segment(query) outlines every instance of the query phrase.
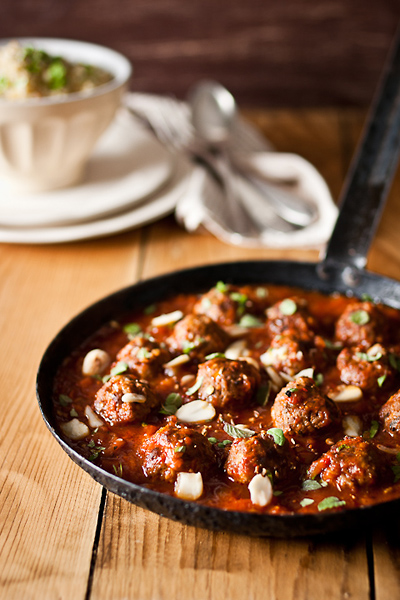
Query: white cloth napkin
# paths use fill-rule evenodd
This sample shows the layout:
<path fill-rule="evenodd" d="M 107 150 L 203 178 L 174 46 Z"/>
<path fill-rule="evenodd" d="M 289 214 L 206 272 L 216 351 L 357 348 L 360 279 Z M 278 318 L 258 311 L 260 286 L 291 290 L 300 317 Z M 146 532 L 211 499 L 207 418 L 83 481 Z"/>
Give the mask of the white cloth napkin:
<path fill-rule="evenodd" d="M 193 166 L 188 189 L 178 201 L 175 212 L 178 222 L 191 232 L 203 227 L 225 242 L 249 247 L 296 248 L 320 248 L 328 241 L 337 217 L 337 210 L 325 181 L 315 168 L 307 161 L 298 155 L 273 151 L 271 145 L 252 124 L 239 118 L 226 151 L 229 161 L 225 168 L 229 185 L 235 192 L 239 192 L 246 212 L 258 226 L 238 235 L 231 217 L 237 208 L 229 199 L 226 192 L 206 165 L 195 160 L 193 155 L 194 137 L 189 106 L 185 103 L 171 98 L 144 94 L 132 93 L 127 95 L 125 102 L 129 109 L 152 129 L 162 142 L 170 146 L 173 151 L 191 161 Z M 240 173 L 249 171 L 257 174 L 265 181 L 281 190 L 306 200 L 317 208 L 317 219 L 305 228 L 294 229 L 284 224 L 264 198 Z M 213 157 L 208 156 L 212 167 Z M 237 223 L 242 223 L 239 215 Z"/>

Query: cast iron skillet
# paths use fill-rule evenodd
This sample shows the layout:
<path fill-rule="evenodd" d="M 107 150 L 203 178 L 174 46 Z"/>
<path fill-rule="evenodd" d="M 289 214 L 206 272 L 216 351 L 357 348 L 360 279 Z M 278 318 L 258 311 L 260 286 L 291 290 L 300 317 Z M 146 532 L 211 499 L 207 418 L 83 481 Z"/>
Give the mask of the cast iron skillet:
<path fill-rule="evenodd" d="M 183 270 L 141 282 L 111 295 L 89 307 L 69 322 L 53 340 L 42 358 L 37 377 L 37 397 L 45 423 L 61 446 L 74 461 L 108 490 L 141 507 L 186 524 L 250 535 L 297 536 L 327 532 L 364 523 L 383 513 L 390 514 L 390 509 L 399 507 L 400 500 L 365 508 L 326 513 L 299 515 L 265 515 L 217 509 L 178 499 L 125 481 L 95 465 L 78 454 L 58 433 L 52 407 L 52 385 L 57 370 L 64 358 L 102 325 L 125 314 L 135 308 L 145 307 L 174 293 L 206 291 L 219 280 L 234 284 L 259 283 L 288 284 L 327 293 L 336 291 L 358 297 L 365 293 L 376 300 L 400 309 L 400 283 L 365 271 L 366 255 L 380 216 L 387 191 L 396 167 L 400 146 L 400 41 L 396 46 L 384 77 L 362 142 L 343 195 L 341 211 L 325 256 L 319 264 L 303 262 L 275 261 L 256 261 L 219 264 Z"/>

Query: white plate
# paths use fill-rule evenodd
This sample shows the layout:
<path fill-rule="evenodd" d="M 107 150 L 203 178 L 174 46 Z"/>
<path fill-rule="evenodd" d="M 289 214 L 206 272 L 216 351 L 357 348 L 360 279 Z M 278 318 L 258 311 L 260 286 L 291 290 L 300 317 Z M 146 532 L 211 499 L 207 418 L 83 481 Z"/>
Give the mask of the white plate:
<path fill-rule="evenodd" d="M 109 215 L 132 207 L 148 198 L 166 184 L 173 173 L 175 160 L 173 156 L 147 131 L 122 108 L 113 123 L 102 137 L 87 167 L 85 177 L 81 184 L 72 187 L 44 193 L 30 194 L 19 194 L 11 191 L 5 181 L 0 181 L 0 225 L 26 227 L 69 224 Z"/>
<path fill-rule="evenodd" d="M 30 228 L 0 227 L 0 242 L 26 244 L 49 244 L 67 242 L 101 237 L 132 229 L 156 220 L 172 212 L 181 196 L 186 192 L 193 169 L 188 162 L 181 160 L 176 163 L 174 174 L 167 184 L 149 201 L 127 212 L 120 213 L 114 216 L 83 223 L 74 224 L 67 226 L 36 228 Z"/>

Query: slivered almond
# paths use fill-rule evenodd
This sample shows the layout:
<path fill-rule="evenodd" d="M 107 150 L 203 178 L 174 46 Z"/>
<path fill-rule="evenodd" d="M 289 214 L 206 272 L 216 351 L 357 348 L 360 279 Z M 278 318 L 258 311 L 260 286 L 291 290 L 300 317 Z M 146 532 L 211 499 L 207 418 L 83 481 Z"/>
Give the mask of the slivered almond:
<path fill-rule="evenodd" d="M 174 368 L 186 363 L 190 361 L 190 357 L 186 354 L 181 354 L 163 365 L 164 368 Z"/>
<path fill-rule="evenodd" d="M 188 375 L 185 375 L 181 378 L 180 383 L 183 386 L 191 386 L 194 382 L 196 378 L 195 375 L 190 374 L 186 374 Z"/>
<path fill-rule="evenodd" d="M 247 334 L 249 331 L 249 329 L 245 327 L 238 325 L 233 325 L 229 326 L 225 326 L 224 329 L 230 336 L 235 338 Z"/>
<path fill-rule="evenodd" d="M 339 387 L 334 391 L 327 395 L 336 402 L 354 402 L 359 400 L 362 398 L 363 394 L 362 390 L 358 386 L 352 385 L 337 386 Z"/>
<path fill-rule="evenodd" d="M 231 360 L 236 360 L 239 356 L 243 354 L 243 352 L 247 346 L 246 340 L 242 339 L 239 339 L 234 342 L 228 346 L 228 347 L 225 351 L 225 357 Z"/>
<path fill-rule="evenodd" d="M 362 434 L 362 422 L 359 416 L 355 415 L 347 415 L 343 418 L 342 423 L 343 429 L 345 434 L 350 437 L 356 437 Z"/>
<path fill-rule="evenodd" d="M 294 381 L 295 380 L 301 377 L 307 377 L 312 379 L 314 375 L 314 369 L 312 368 L 307 368 L 300 371 L 295 375 L 293 377 Z"/>
<path fill-rule="evenodd" d="M 60 427 L 64 434 L 69 438 L 74 441 L 84 439 L 88 434 L 89 436 L 90 431 L 87 425 L 76 418 L 60 425 Z"/>
<path fill-rule="evenodd" d="M 239 356 L 237 360 L 243 361 L 247 362 L 253 366 L 258 370 L 260 370 L 260 366 L 258 362 L 252 357 L 246 356 Z"/>
<path fill-rule="evenodd" d="M 203 482 L 201 472 L 195 473 L 180 472 L 178 473 L 174 488 L 175 494 L 178 497 L 185 500 L 196 500 L 202 495 L 203 491 Z"/>
<path fill-rule="evenodd" d="M 279 348 L 270 348 L 260 356 L 260 360 L 264 366 L 268 367 L 273 365 L 276 361 L 280 361 L 286 358 L 288 354 L 287 346 L 282 346 Z"/>
<path fill-rule="evenodd" d="M 376 447 L 381 451 L 390 454 L 397 455 L 399 452 L 399 448 L 393 448 L 389 447 L 379 444 L 376 445 Z"/>
<path fill-rule="evenodd" d="M 177 310 L 170 313 L 166 313 L 153 318 L 151 321 L 151 325 L 158 327 L 158 326 L 162 326 L 172 324 L 182 319 L 184 315 L 182 311 Z"/>
<path fill-rule="evenodd" d="M 250 498 L 252 503 L 262 507 L 268 505 L 271 501 L 273 497 L 273 490 L 271 482 L 268 476 L 264 476 L 259 473 L 254 476 L 248 485 L 248 487 L 250 494 Z"/>
<path fill-rule="evenodd" d="M 205 423 L 211 421 L 215 417 L 216 413 L 215 409 L 211 403 L 201 400 L 194 400 L 190 402 L 183 405 L 176 411 L 175 415 L 179 421 L 187 423 Z"/>
<path fill-rule="evenodd" d="M 84 411 L 85 415 L 87 418 L 89 426 L 94 429 L 98 427 L 100 427 L 104 424 L 103 422 L 93 410 L 89 405 L 87 405 Z"/>
<path fill-rule="evenodd" d="M 111 362 L 111 359 L 108 353 L 101 349 L 97 348 L 88 352 L 85 357 L 83 361 L 82 367 L 82 371 L 83 375 L 91 376 L 100 375 L 108 366 Z"/>
<path fill-rule="evenodd" d="M 271 380 L 274 385 L 279 389 L 281 389 L 285 383 L 282 378 L 273 367 L 268 366 L 265 369 Z"/>
<path fill-rule="evenodd" d="M 125 403 L 144 403 L 146 402 L 146 398 L 143 394 L 128 393 L 130 392 L 123 394 L 121 398 L 121 401 Z"/>

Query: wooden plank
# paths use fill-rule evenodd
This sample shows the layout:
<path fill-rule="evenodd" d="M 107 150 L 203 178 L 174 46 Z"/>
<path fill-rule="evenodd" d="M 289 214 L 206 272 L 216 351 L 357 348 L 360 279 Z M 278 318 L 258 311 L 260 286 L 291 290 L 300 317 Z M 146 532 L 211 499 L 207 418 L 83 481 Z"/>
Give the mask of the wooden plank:
<path fill-rule="evenodd" d="M 48 247 L 0 246 L 0 330 L 2 334 L 0 353 L 2 416 L 0 423 L 1 456 L 0 463 L 0 596 L 9 600 L 40 600 L 54 598 L 77 600 L 85 597 L 102 488 L 70 461 L 47 430 L 41 418 L 35 398 L 35 376 L 41 354 L 54 335 L 66 321 L 91 302 L 133 280 L 136 276 L 139 253 L 139 234 L 129 234 L 117 238 L 88 243 Z"/>
<path fill-rule="evenodd" d="M 171 598 L 178 600 L 215 600 L 222 597 L 231 599 L 299 600 L 368 600 L 370 596 L 365 540 L 363 534 L 334 538 L 290 540 L 256 539 L 186 527 L 135 507 L 110 494 L 107 501 L 90 596 L 91 600 L 160 600 Z M 209 235 L 194 234 L 189 235 L 177 227 L 172 219 L 166 219 L 150 227 L 147 249 L 144 257 L 143 276 L 148 277 L 171 270 L 200 264 L 256 258 L 287 258 L 317 260 L 317 251 L 276 251 L 272 249 L 254 250 L 236 248 L 223 244 Z M 255 113 L 253 117 L 279 148 L 314 157 L 314 163 L 329 180 L 336 194 L 340 188 L 343 175 L 341 153 L 342 145 L 337 114 L 333 111 L 320 113 L 310 111 L 295 117 L 283 112 L 269 114 L 265 117 Z M 318 150 L 311 151 L 317 136 Z"/>

